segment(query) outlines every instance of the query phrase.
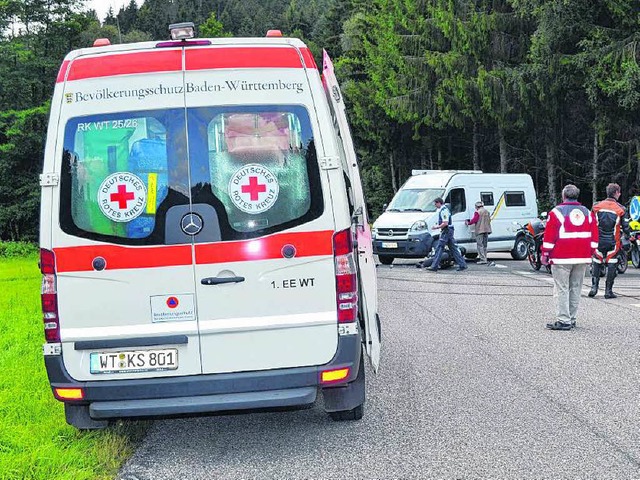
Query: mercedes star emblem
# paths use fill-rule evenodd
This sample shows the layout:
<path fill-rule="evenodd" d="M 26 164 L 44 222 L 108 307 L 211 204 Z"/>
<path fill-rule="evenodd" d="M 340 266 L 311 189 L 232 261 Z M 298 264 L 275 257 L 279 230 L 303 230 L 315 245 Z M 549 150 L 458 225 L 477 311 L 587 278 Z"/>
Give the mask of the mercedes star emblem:
<path fill-rule="evenodd" d="M 203 220 L 201 216 L 195 213 L 191 212 L 185 215 L 184 215 L 181 221 L 181 225 L 182 231 L 186 234 L 192 236 L 198 234 L 202 230 L 203 226 Z"/>

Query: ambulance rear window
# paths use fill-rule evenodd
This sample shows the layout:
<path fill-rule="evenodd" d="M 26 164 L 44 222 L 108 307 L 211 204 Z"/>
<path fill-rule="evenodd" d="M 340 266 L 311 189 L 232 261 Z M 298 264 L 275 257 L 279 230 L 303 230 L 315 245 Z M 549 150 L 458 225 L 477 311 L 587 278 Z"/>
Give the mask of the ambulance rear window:
<path fill-rule="evenodd" d="M 65 131 L 65 146 L 62 170 L 61 225 L 66 232 L 82 236 L 94 235 L 128 239 L 145 239 L 151 235 L 155 228 L 157 210 L 168 194 L 169 154 L 167 147 L 168 130 L 175 127 L 174 115 L 179 119 L 183 112 L 160 111 L 156 112 L 132 112 L 128 114 L 111 114 L 88 116 L 69 121 Z"/>
<path fill-rule="evenodd" d="M 322 215 L 324 206 L 320 176 L 309 115 L 303 106 L 266 106 L 207 107 L 98 114 L 70 119 L 66 124 L 60 183 L 60 225 L 65 233 L 94 240 L 127 245 L 143 245 L 209 242 L 255 238 L 306 223 Z M 203 219 L 202 231 L 190 234 L 181 222 L 190 211 L 198 213 Z"/>
<path fill-rule="evenodd" d="M 317 164 L 306 110 L 294 107 L 287 109 L 274 110 L 263 107 L 240 107 L 232 110 L 201 112 L 207 121 L 208 157 L 208 167 L 212 192 L 223 204 L 232 229 L 238 232 L 248 233 L 266 230 L 272 231 L 297 220 L 317 216 L 321 211 L 321 192 L 313 192 L 319 188 Z"/>

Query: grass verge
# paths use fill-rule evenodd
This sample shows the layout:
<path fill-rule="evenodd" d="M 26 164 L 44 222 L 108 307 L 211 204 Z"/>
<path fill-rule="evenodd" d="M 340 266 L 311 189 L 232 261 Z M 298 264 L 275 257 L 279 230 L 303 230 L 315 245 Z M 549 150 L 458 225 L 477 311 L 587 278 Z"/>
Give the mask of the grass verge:
<path fill-rule="evenodd" d="M 24 258 L 0 258 L 0 480 L 39 479 L 45 480 L 60 479 L 107 479 L 114 478 L 123 462 L 132 454 L 134 447 L 146 430 L 147 422 L 126 422 L 99 431 L 81 432 L 66 424 L 62 404 L 53 398 L 47 378 L 42 357 L 43 330 L 39 295 L 41 278 L 35 255 Z"/>

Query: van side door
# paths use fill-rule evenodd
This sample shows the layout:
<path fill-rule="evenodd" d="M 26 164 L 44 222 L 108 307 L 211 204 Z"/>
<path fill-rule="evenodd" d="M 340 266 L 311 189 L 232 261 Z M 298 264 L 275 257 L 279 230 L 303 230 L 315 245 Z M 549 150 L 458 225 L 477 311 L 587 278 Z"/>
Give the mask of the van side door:
<path fill-rule="evenodd" d="M 358 269 L 362 301 L 358 303 L 363 315 L 365 331 L 365 349 L 371 360 L 372 365 L 377 372 L 379 363 L 381 344 L 381 329 L 378 312 L 376 267 L 373 257 L 372 237 L 365 199 L 356 155 L 348 124 L 342 95 L 335 74 L 332 62 L 327 52 L 323 50 L 323 79 L 325 90 L 336 125 L 338 134 L 346 156 L 348 170 L 347 174 L 353 194 L 354 220 L 358 249 Z"/>

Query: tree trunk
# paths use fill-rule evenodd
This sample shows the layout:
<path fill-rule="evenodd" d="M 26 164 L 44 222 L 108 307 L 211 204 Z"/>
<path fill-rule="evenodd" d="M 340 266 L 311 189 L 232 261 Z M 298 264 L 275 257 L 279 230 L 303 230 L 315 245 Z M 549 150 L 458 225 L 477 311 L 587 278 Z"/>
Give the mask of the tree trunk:
<path fill-rule="evenodd" d="M 504 135 L 504 131 L 502 127 L 499 127 L 498 130 L 499 141 L 500 163 L 500 173 L 507 173 L 508 160 L 507 145 Z"/>
<path fill-rule="evenodd" d="M 390 166 L 391 176 L 392 186 L 394 193 L 398 191 L 397 185 L 396 172 L 394 154 L 392 150 L 389 155 Z"/>
<path fill-rule="evenodd" d="M 555 180 L 555 165 L 556 149 L 554 144 L 552 140 L 547 140 L 546 147 L 546 165 L 548 181 L 548 195 L 550 203 L 554 205 L 557 203 L 557 196 Z"/>
<path fill-rule="evenodd" d="M 636 185 L 640 187 L 640 139 L 636 139 L 635 141 L 636 153 L 636 164 L 637 162 L 636 169 Z"/>
<path fill-rule="evenodd" d="M 442 169 L 442 151 L 440 147 L 441 146 L 438 146 L 437 157 L 437 169 Z"/>
<path fill-rule="evenodd" d="M 433 147 L 431 139 L 429 137 L 428 142 L 428 153 L 429 163 L 429 167 L 432 171 L 434 169 L 433 158 Z"/>
<path fill-rule="evenodd" d="M 480 166 L 479 157 L 479 151 L 478 147 L 479 139 L 478 126 L 474 121 L 473 128 L 473 136 L 472 140 L 473 146 L 473 170 L 481 170 Z"/>
<path fill-rule="evenodd" d="M 594 127 L 593 148 L 593 153 L 591 169 L 591 178 L 592 198 L 592 202 L 594 205 L 597 201 L 597 189 L 598 167 L 599 148 L 598 143 L 598 133 L 597 128 Z"/>

